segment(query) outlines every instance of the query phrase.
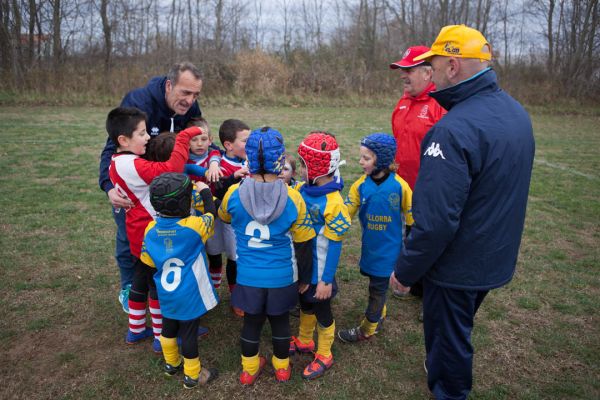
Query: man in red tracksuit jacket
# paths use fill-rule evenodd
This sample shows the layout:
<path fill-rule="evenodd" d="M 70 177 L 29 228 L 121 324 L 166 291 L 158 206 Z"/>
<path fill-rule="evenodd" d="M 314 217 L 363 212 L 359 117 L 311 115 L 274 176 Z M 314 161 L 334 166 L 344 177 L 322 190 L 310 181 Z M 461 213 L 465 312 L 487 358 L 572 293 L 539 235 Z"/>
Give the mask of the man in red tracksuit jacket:
<path fill-rule="evenodd" d="M 392 114 L 392 130 L 397 143 L 397 149 L 395 161 L 398 166 L 398 173 L 409 185 L 413 191 L 419 168 L 419 161 L 421 153 L 420 148 L 421 141 L 427 132 L 446 112 L 434 99 L 429 96 L 429 92 L 436 91 L 435 86 L 431 80 L 432 74 L 431 66 L 425 61 L 414 61 L 414 58 L 430 50 L 425 46 L 415 46 L 407 49 L 400 61 L 390 64 L 390 69 L 399 69 L 404 86 L 404 93 L 398 102 Z"/>

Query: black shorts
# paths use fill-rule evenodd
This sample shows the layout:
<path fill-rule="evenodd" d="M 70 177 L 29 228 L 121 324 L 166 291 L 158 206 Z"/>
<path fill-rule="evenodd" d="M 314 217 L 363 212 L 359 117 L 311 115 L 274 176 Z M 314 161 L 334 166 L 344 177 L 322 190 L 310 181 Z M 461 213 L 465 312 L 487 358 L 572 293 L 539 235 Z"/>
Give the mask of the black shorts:
<path fill-rule="evenodd" d="M 298 301 L 298 286 L 296 282 L 291 285 L 280 288 L 259 288 L 237 284 L 233 291 L 231 298 L 231 302 L 233 306 L 241 309 L 245 312 L 251 314 L 281 315 L 295 308 Z"/>

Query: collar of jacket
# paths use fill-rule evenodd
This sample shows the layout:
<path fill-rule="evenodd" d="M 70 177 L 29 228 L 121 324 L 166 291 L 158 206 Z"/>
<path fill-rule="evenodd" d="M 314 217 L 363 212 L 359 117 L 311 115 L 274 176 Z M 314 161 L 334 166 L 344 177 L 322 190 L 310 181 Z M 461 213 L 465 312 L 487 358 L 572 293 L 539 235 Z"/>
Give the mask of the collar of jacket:
<path fill-rule="evenodd" d="M 343 184 L 334 179 L 334 180 L 322 186 L 315 186 L 306 184 L 301 187 L 300 190 L 301 193 L 305 193 L 311 196 L 315 197 L 322 196 L 335 191 L 341 191 L 343 188 Z"/>
<path fill-rule="evenodd" d="M 403 98 L 415 101 L 425 101 L 429 99 L 429 93 L 435 91 L 436 89 L 434 82 L 430 82 L 429 84 L 421 93 L 414 97 L 409 94 L 405 92 L 404 91 Z"/>
<path fill-rule="evenodd" d="M 432 92 L 429 95 L 435 99 L 442 107 L 449 111 L 454 106 L 459 103 L 476 94 L 483 92 L 490 92 L 498 90 L 497 77 L 494 70 L 490 67 L 455 85 L 447 88 Z"/>
<path fill-rule="evenodd" d="M 150 82 L 149 89 L 152 97 L 156 103 L 159 107 L 159 111 L 167 118 L 176 117 L 176 115 L 169 107 L 166 101 L 166 86 L 167 76 L 159 76 L 151 79 Z"/>

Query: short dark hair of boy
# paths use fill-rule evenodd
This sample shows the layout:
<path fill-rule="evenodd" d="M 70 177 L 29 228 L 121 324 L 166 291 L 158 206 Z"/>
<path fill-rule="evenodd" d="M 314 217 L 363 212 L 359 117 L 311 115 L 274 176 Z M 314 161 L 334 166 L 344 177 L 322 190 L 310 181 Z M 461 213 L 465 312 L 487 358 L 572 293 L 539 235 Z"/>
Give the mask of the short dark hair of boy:
<path fill-rule="evenodd" d="M 146 151 L 143 157 L 144 158 L 149 161 L 159 162 L 163 162 L 168 161 L 171 155 L 176 139 L 177 133 L 165 132 L 158 135 L 157 137 L 150 139 L 146 146 Z"/>
<path fill-rule="evenodd" d="M 285 162 L 289 163 L 292 170 L 292 173 L 295 173 L 297 167 L 296 160 L 295 156 L 291 153 L 287 153 L 286 151 L 285 156 Z"/>
<path fill-rule="evenodd" d="M 189 71 L 195 79 L 202 80 L 202 73 L 195 65 L 188 61 L 184 61 L 173 65 L 169 71 L 167 75 L 167 79 L 171 82 L 173 86 L 176 85 L 180 76 L 184 72 Z"/>
<path fill-rule="evenodd" d="M 244 130 L 250 130 L 249 126 L 240 120 L 234 119 L 229 119 L 224 121 L 221 125 L 219 129 L 219 138 L 223 146 L 226 141 L 233 143 L 237 137 L 237 133 Z"/>
<path fill-rule="evenodd" d="M 109 112 L 106 121 L 106 130 L 110 138 L 117 147 L 119 146 L 118 137 L 122 135 L 129 138 L 133 137 L 133 133 L 141 121 L 146 121 L 146 114 L 142 111 L 134 107 L 117 107 Z"/>
<path fill-rule="evenodd" d="M 186 128 L 192 127 L 194 126 L 199 127 L 202 129 L 203 133 L 205 133 L 210 137 L 212 136 L 210 131 L 210 127 L 207 120 L 205 118 L 201 117 L 192 117 L 188 123 L 187 122 Z"/>

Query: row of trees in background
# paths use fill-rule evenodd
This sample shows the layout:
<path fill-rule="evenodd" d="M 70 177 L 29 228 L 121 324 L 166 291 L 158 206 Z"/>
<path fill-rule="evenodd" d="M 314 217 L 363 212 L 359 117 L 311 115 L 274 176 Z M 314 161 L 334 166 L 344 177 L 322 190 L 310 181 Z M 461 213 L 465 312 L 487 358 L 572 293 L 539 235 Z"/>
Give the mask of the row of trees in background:
<path fill-rule="evenodd" d="M 152 75 L 164 73 L 173 62 L 189 59 L 203 69 L 205 77 L 205 95 L 259 96 L 271 99 L 281 95 L 320 96 L 377 96 L 383 93 L 398 93 L 400 81 L 388 68 L 389 63 L 400 58 L 405 48 L 411 45 L 431 44 L 442 25 L 463 23 L 482 31 L 493 45 L 496 68 L 502 78 L 502 85 L 524 101 L 545 102 L 560 96 L 597 101 L 600 88 L 600 9 L 596 0 L 268 0 L 0 0 L 1 90 L 52 95 L 77 92 L 118 97 L 132 87 L 142 85 Z"/>

